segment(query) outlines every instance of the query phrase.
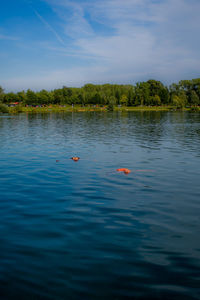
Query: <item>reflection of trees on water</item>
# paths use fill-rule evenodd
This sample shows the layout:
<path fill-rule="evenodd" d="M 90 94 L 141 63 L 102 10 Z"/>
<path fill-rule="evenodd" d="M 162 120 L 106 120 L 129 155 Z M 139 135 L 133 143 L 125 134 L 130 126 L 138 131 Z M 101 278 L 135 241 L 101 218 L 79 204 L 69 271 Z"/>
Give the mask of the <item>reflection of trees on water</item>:
<path fill-rule="evenodd" d="M 27 125 L 26 126 L 26 122 L 24 119 L 24 115 L 21 115 L 17 114 L 19 115 L 4 116 L 0 116 L 0 142 L 3 146 L 11 148 L 12 146 L 12 144 L 20 143 L 22 140 L 22 133 L 24 132 Z"/>
<path fill-rule="evenodd" d="M 48 141 L 48 136 L 52 138 L 53 137 L 61 142 L 72 140 L 72 142 L 86 142 L 88 143 L 96 141 L 100 143 L 118 144 L 122 144 L 130 141 L 139 145 L 150 147 L 158 147 L 159 142 L 163 134 L 163 120 L 165 120 L 165 114 L 160 112 L 156 113 L 144 112 L 113 112 L 115 113 L 87 112 L 84 113 L 80 112 L 68 113 L 33 114 L 27 115 L 26 122 L 27 130 L 25 134 L 31 135 L 32 140 L 45 137 Z"/>
<path fill-rule="evenodd" d="M 25 114 L 13 116 L 10 118 L 0 118 L 0 130 L 1 142 L 5 141 L 7 136 L 12 136 L 15 143 L 21 134 L 25 140 L 31 138 L 32 144 L 35 141 L 42 140 L 47 142 L 53 139 L 57 143 L 65 143 L 66 141 L 74 143 L 93 143 L 95 142 L 104 144 L 135 144 L 140 147 L 146 147 L 152 149 L 160 149 L 163 143 L 173 143 L 175 148 L 177 145 L 185 147 L 189 150 L 196 150 L 199 154 L 200 134 L 200 114 L 188 112 L 152 112 L 148 111 L 132 112 L 124 111 L 126 112 L 81 112 L 33 114 Z"/>
<path fill-rule="evenodd" d="M 199 148 L 200 142 L 200 114 L 198 113 L 186 112 L 175 112 L 169 114 L 168 134 L 171 138 L 174 143 L 178 143 L 181 146 L 180 149 L 188 149 L 188 151 L 197 151 L 198 155 L 200 154 L 200 146 Z"/>
<path fill-rule="evenodd" d="M 162 112 L 138 112 L 130 114 L 129 113 L 129 118 L 135 117 L 135 123 L 131 131 L 137 144 L 142 147 L 145 147 L 155 149 L 159 149 L 160 146 L 164 135 L 164 124 L 166 120 L 166 113 Z"/>

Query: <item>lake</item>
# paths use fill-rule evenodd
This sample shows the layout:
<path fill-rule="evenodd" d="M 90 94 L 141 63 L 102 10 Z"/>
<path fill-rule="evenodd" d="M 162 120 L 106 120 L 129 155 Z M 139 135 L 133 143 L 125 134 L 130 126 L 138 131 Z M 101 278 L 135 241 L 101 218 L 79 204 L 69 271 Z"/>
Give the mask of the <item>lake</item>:
<path fill-rule="evenodd" d="M 200 114 L 188 112 L 87 112 L 72 113 L 0 115 L 0 299 L 31 299 L 82 300 L 167 299 L 199 299 L 200 291 Z M 115 171 L 119 168 L 127 168 L 131 170 L 130 175 Z M 79 156 L 80 160 L 75 162 L 69 158 Z"/>

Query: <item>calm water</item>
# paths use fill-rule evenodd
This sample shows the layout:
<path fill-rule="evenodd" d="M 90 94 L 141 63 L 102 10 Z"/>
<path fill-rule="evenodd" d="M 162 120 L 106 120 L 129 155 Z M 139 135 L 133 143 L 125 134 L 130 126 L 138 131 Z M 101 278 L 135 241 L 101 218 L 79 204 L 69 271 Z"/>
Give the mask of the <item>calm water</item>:
<path fill-rule="evenodd" d="M 58 300 L 135 299 L 200 299 L 200 114 L 178 112 L 162 113 L 158 112 L 138 113 L 92 113 L 83 113 L 0 116 L 0 299 L 54 299 Z M 132 172 L 128 175 L 116 172 L 116 168 L 128 167 Z M 69 158 L 76 155 L 81 157 L 80 162 L 74 162 Z"/>

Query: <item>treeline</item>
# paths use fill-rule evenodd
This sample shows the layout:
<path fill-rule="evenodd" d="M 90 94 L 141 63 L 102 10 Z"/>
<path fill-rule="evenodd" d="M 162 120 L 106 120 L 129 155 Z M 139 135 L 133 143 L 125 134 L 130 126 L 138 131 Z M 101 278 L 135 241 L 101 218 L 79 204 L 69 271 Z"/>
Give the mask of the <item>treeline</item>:
<path fill-rule="evenodd" d="M 51 104 L 68 105 L 98 105 L 102 106 L 107 105 L 138 106 L 143 105 L 148 106 L 171 105 L 178 107 L 193 106 L 200 105 L 200 78 L 196 79 L 188 80 L 183 80 L 176 84 L 174 83 L 168 87 L 163 85 L 160 81 L 154 80 L 149 80 L 145 82 L 140 82 L 135 85 L 127 85 L 105 84 L 101 85 L 87 84 L 80 88 L 74 88 L 63 86 L 62 88 L 49 91 L 43 89 L 39 92 L 35 92 L 29 89 L 26 91 L 4 93 L 4 89 L 0 87 L 0 103 L 7 104 L 18 102 L 23 105 L 47 105 Z"/>

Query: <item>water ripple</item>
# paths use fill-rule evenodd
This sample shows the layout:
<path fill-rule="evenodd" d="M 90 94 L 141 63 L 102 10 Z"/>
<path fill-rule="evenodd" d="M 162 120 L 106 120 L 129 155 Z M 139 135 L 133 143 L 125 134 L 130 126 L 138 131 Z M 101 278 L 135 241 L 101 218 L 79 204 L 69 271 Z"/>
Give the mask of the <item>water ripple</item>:
<path fill-rule="evenodd" d="M 199 221 L 200 205 L 199 167 L 200 147 L 200 115 L 196 113 L 130 112 L 101 114 L 93 113 L 66 113 L 60 114 L 0 116 L 0 289 L 1 299 L 54 299 L 58 300 L 71 299 L 182 299 L 199 299 L 200 265 Z M 131 173 L 126 175 L 115 170 L 122 167 L 130 168 Z M 69 159 L 74 155 L 81 156 L 80 161 L 76 163 Z"/>

